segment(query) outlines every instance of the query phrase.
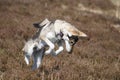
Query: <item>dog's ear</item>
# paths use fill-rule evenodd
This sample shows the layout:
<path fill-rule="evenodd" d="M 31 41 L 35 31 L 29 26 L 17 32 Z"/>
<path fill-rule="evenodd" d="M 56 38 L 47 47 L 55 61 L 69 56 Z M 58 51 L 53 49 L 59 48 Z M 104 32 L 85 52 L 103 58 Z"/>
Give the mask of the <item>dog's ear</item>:
<path fill-rule="evenodd" d="M 34 27 L 36 28 L 40 28 L 40 24 L 39 26 L 40 23 L 33 23 Z"/>

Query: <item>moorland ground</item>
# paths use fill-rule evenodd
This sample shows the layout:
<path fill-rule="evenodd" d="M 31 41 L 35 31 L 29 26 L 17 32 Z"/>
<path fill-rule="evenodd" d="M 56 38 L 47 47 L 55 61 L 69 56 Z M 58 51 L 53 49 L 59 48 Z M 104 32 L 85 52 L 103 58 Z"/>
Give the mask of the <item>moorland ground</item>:
<path fill-rule="evenodd" d="M 112 24 L 118 24 L 120 23 L 119 19 L 114 16 L 109 16 L 113 13 L 108 11 L 112 11 L 116 10 L 116 6 L 109 0 L 0 0 L 0 79 L 3 80 L 120 80 L 120 35 L 119 31 L 114 28 Z M 83 40 L 79 40 L 75 46 L 72 54 L 68 54 L 65 50 L 62 53 L 55 57 L 51 56 L 52 55 L 45 56 L 41 65 L 40 68 L 34 71 L 31 70 L 32 60 L 30 66 L 26 66 L 24 59 L 24 55 L 22 51 L 21 51 L 24 45 L 24 40 L 31 38 L 33 34 L 34 35 L 37 30 L 33 27 L 33 23 L 41 21 L 46 18 L 48 18 L 51 20 L 60 19 L 65 20 L 76 26 L 78 29 L 84 32 L 90 36 L 90 40 L 89 41 Z M 85 10 L 81 10 L 80 7 L 81 4 L 90 9 L 97 9 L 108 12 L 110 15 L 103 15 L 90 12 Z"/>

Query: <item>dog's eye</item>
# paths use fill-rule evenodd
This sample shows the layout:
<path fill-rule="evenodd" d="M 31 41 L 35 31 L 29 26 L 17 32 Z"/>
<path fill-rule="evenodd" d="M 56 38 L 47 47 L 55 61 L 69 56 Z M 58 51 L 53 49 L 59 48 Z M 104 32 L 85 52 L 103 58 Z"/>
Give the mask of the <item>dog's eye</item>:
<path fill-rule="evenodd" d="M 74 40 L 70 40 L 70 45 L 74 45 L 75 43 L 75 41 Z"/>

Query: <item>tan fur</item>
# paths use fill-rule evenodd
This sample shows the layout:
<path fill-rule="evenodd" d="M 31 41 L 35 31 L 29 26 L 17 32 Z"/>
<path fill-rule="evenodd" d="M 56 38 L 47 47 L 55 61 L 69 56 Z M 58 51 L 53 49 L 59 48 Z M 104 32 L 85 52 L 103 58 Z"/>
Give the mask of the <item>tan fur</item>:
<path fill-rule="evenodd" d="M 74 29 L 75 30 L 71 29 L 69 31 L 72 35 L 79 36 L 79 31 Z"/>
<path fill-rule="evenodd" d="M 71 34 L 75 36 L 82 37 L 84 35 L 88 36 L 86 34 L 81 31 L 80 32 L 77 28 L 73 27 L 75 28 L 69 28 L 69 30 L 68 30 Z"/>

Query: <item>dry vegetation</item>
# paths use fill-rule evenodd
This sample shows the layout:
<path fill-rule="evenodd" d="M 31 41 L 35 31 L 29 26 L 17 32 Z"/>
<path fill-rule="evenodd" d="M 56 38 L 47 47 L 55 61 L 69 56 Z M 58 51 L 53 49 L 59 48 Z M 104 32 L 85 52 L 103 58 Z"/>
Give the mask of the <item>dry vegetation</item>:
<path fill-rule="evenodd" d="M 117 30 L 112 27 L 112 24 L 120 23 L 119 19 L 112 17 L 97 14 L 85 11 L 80 11 L 76 9 L 80 3 L 87 7 L 97 9 L 105 10 L 107 11 L 116 9 L 116 5 L 115 7 L 109 0 L 54 0 L 0 0 L 0 80 L 120 80 L 120 34 Z M 34 22 L 43 20 L 44 18 L 48 18 L 52 20 L 57 19 L 62 19 L 67 21 L 74 25 L 79 29 L 83 31 L 88 34 L 91 38 L 89 41 L 85 41 L 79 40 L 79 42 L 75 45 L 74 50 L 72 54 L 69 54 L 65 51 L 55 57 L 53 57 L 49 55 L 44 57 L 42 64 L 40 68 L 34 71 L 31 70 L 31 65 L 27 66 L 24 61 L 24 55 L 21 50 L 23 48 L 24 44 L 24 39 L 28 39 L 29 38 L 34 34 L 36 30 L 32 25 Z"/>

